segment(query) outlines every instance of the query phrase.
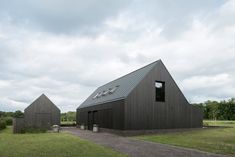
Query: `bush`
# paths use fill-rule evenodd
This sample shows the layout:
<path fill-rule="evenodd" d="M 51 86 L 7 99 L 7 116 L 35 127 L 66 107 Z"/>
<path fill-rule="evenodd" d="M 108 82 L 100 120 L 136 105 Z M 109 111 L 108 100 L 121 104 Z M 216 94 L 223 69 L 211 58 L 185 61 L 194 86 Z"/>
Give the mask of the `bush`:
<path fill-rule="evenodd" d="M 208 122 L 204 122 L 203 120 L 203 126 L 209 126 L 209 123 Z"/>
<path fill-rule="evenodd" d="M 14 118 L 20 118 L 24 117 L 24 113 L 22 111 L 18 110 L 14 112 L 13 115 Z"/>
<path fill-rule="evenodd" d="M 62 122 L 60 126 L 65 127 L 72 127 L 76 126 L 76 122 Z"/>
<path fill-rule="evenodd" d="M 47 129 L 33 128 L 25 128 L 21 130 L 21 133 L 46 133 L 47 131 Z"/>
<path fill-rule="evenodd" d="M 12 125 L 13 122 L 12 117 L 5 117 L 4 119 L 6 123 L 6 125 Z"/>
<path fill-rule="evenodd" d="M 0 120 L 0 130 L 5 129 L 6 128 L 6 124 L 5 120 L 1 119 Z"/>

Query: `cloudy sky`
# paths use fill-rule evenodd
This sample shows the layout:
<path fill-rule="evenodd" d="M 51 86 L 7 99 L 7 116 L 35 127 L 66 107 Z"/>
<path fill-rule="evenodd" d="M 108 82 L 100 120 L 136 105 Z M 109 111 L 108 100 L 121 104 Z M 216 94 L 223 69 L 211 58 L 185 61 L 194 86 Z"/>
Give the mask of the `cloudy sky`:
<path fill-rule="evenodd" d="M 164 63 L 187 98 L 189 102 L 202 102 L 209 99 L 220 100 L 235 97 L 235 0 L 197 0 L 193 1 L 183 0 L 121 0 L 117 1 L 103 0 L 49 0 L 21 0 L 0 0 L 0 110 L 9 111 L 22 110 L 38 97 L 41 93 L 45 93 L 63 112 L 76 109 L 89 95 L 95 89 L 99 86 L 156 60 L 161 59 Z"/>

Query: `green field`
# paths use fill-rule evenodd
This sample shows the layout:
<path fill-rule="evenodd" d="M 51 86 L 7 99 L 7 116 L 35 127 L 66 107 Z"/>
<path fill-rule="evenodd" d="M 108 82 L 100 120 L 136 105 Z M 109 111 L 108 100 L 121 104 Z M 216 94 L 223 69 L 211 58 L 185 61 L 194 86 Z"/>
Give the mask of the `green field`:
<path fill-rule="evenodd" d="M 76 126 L 76 121 L 61 121 L 60 125 L 62 126 L 66 126 L 64 127 L 69 126 Z"/>
<path fill-rule="evenodd" d="M 101 156 L 104 157 L 121 157 L 126 155 L 122 154 L 87 141 L 83 140 L 78 137 L 65 133 L 57 133 L 19 134 L 12 134 L 12 128 L 8 127 L 7 129 L 0 131 L 0 157 L 25 157 L 29 156 L 38 157 L 49 157 L 53 156 L 60 157 L 84 157 L 82 156 L 91 157 Z M 137 136 L 138 139 L 150 141 L 160 143 L 173 145 L 197 149 L 210 152 L 230 155 L 235 157 L 235 121 L 204 121 L 204 125 L 215 126 L 224 126 L 229 128 L 215 128 L 205 129 L 176 133 L 168 133 L 155 135 Z"/>
<path fill-rule="evenodd" d="M 23 134 L 12 134 L 12 128 L 8 127 L 7 129 L 0 131 L 0 157 L 85 157 L 95 157 L 99 156 L 106 157 L 121 157 L 126 156 L 114 151 L 84 140 L 82 140 L 78 137 L 65 133 L 53 133 Z"/>
<path fill-rule="evenodd" d="M 61 121 L 61 124 L 76 124 L 76 121 Z"/>
<path fill-rule="evenodd" d="M 170 133 L 155 135 L 138 136 L 137 138 L 143 140 L 166 144 L 191 148 L 209 152 L 224 154 L 235 156 L 235 121 L 204 121 L 204 124 L 211 126 L 222 126 L 231 127 L 229 128 L 214 128 L 197 130 L 184 132 L 176 133 Z"/>

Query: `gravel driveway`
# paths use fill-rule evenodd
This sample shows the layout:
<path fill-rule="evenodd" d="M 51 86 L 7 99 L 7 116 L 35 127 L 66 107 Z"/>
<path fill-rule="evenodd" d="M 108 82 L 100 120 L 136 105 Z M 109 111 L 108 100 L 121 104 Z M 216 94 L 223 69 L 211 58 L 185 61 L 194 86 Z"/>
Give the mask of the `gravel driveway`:
<path fill-rule="evenodd" d="M 144 141 L 139 140 L 128 137 L 124 137 L 113 134 L 101 132 L 99 133 L 94 133 L 90 131 L 77 129 L 78 128 L 63 128 L 62 130 L 70 133 L 74 135 L 78 136 L 83 139 L 85 139 L 104 146 L 126 154 L 131 157 L 229 157 L 227 156 L 204 152 L 196 150 L 178 147 L 167 145 L 156 143 Z"/>

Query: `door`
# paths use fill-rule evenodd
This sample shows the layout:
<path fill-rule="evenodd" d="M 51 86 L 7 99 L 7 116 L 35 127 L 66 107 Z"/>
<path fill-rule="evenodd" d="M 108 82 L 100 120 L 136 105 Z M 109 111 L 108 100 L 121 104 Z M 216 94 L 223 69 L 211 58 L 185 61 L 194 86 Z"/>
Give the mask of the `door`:
<path fill-rule="evenodd" d="M 88 129 L 91 130 L 92 130 L 93 126 L 93 114 L 90 110 L 88 113 Z"/>
<path fill-rule="evenodd" d="M 93 111 L 93 124 L 98 124 L 99 126 L 98 115 L 98 111 Z"/>
<path fill-rule="evenodd" d="M 97 113 L 99 112 L 95 111 L 89 111 L 88 114 L 88 129 L 91 130 L 93 129 L 93 125 L 96 124 L 98 124 L 98 114 Z"/>

